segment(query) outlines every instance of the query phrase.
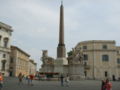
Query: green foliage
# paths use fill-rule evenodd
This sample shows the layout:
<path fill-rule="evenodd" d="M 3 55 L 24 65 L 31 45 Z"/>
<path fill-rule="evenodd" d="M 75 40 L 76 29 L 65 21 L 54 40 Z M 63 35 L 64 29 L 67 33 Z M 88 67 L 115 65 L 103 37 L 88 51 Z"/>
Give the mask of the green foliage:
<path fill-rule="evenodd" d="M 68 54 L 68 57 L 72 55 L 73 53 L 72 49 L 71 51 L 70 51 L 66 54 Z"/>

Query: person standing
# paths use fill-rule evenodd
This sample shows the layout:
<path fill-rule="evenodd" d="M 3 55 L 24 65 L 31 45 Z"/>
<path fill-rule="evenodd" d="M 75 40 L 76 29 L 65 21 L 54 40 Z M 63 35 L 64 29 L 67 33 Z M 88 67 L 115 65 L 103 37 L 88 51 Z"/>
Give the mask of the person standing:
<path fill-rule="evenodd" d="M 3 77 L 1 72 L 0 74 L 0 90 L 2 90 L 3 86 Z"/>
<path fill-rule="evenodd" d="M 67 87 L 69 87 L 69 83 L 70 81 L 69 76 L 68 74 L 65 78 L 65 82 Z"/>
<path fill-rule="evenodd" d="M 109 80 L 108 78 L 106 81 L 105 89 L 106 88 L 105 90 L 112 90 L 112 84 Z"/>
<path fill-rule="evenodd" d="M 102 81 L 101 90 L 106 90 L 105 85 L 106 83 L 103 79 Z"/>
<path fill-rule="evenodd" d="M 31 74 L 30 76 L 29 74 L 30 80 L 30 85 L 33 85 L 32 80 L 33 82 L 34 77 L 35 76 Z"/>
<path fill-rule="evenodd" d="M 62 74 L 60 77 L 61 86 L 64 86 L 64 76 Z"/>
<path fill-rule="evenodd" d="M 19 73 L 18 77 L 19 81 L 19 84 L 23 84 L 22 83 L 23 76 L 22 73 Z"/>
<path fill-rule="evenodd" d="M 29 86 L 30 84 L 30 75 L 26 76 L 26 79 Z"/>
<path fill-rule="evenodd" d="M 116 81 L 115 75 L 112 76 L 113 81 Z"/>

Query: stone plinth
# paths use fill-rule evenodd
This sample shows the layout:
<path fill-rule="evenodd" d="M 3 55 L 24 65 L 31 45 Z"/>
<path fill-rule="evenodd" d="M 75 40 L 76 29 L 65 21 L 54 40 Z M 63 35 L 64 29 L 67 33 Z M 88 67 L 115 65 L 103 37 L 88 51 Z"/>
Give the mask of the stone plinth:
<path fill-rule="evenodd" d="M 83 65 L 77 64 L 71 64 L 73 65 L 69 65 L 69 70 L 70 78 L 73 80 L 80 80 L 85 78 L 84 72 L 84 68 Z"/>
<path fill-rule="evenodd" d="M 65 73 L 65 69 L 64 66 L 67 65 L 68 65 L 68 60 L 65 58 L 57 58 L 54 62 L 54 72 L 63 73 Z"/>

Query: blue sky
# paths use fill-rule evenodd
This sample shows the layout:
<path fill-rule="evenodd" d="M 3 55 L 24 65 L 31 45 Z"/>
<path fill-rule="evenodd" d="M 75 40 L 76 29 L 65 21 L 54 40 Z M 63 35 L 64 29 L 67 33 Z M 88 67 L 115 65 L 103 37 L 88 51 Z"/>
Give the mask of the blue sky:
<path fill-rule="evenodd" d="M 12 26 L 14 30 L 12 37 L 12 44 L 15 45 L 29 53 L 34 60 L 38 63 L 38 67 L 39 69 L 41 63 L 40 59 L 42 52 L 42 50 L 48 50 L 49 56 L 54 56 L 52 57 L 56 58 L 56 50 L 58 42 L 59 22 L 59 9 L 61 0 L 0 0 L 0 21 L 7 24 Z M 65 42 L 67 50 L 68 52 L 73 47 L 79 42 L 87 40 L 116 40 L 116 45 L 120 45 L 120 16 L 120 0 L 63 0 L 64 1 L 65 27 Z"/>

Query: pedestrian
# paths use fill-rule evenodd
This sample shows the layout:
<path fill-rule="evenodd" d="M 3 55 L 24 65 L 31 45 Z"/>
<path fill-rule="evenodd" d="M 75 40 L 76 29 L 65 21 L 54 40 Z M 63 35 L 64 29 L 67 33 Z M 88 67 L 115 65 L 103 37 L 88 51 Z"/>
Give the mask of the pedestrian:
<path fill-rule="evenodd" d="M 30 75 L 26 76 L 26 79 L 29 86 L 30 84 L 30 76 L 28 76 Z"/>
<path fill-rule="evenodd" d="M 113 81 L 116 81 L 115 75 L 112 76 Z"/>
<path fill-rule="evenodd" d="M 68 74 L 65 78 L 65 82 L 67 87 L 69 87 L 69 83 L 70 81 L 69 76 Z"/>
<path fill-rule="evenodd" d="M 0 73 L 0 90 L 2 90 L 3 86 L 3 77 L 1 71 Z"/>
<path fill-rule="evenodd" d="M 101 90 L 106 90 L 105 85 L 106 84 L 105 80 L 102 80 Z"/>
<path fill-rule="evenodd" d="M 22 84 L 23 77 L 22 73 L 19 73 L 18 77 L 19 81 L 19 84 Z"/>
<path fill-rule="evenodd" d="M 34 85 L 33 84 L 34 75 L 32 74 L 28 76 L 30 77 L 30 85 Z"/>
<path fill-rule="evenodd" d="M 61 86 L 64 86 L 64 76 L 61 74 L 60 78 Z"/>
<path fill-rule="evenodd" d="M 106 79 L 105 89 L 106 88 L 105 90 L 112 90 L 112 83 L 108 80 L 110 79 Z"/>

